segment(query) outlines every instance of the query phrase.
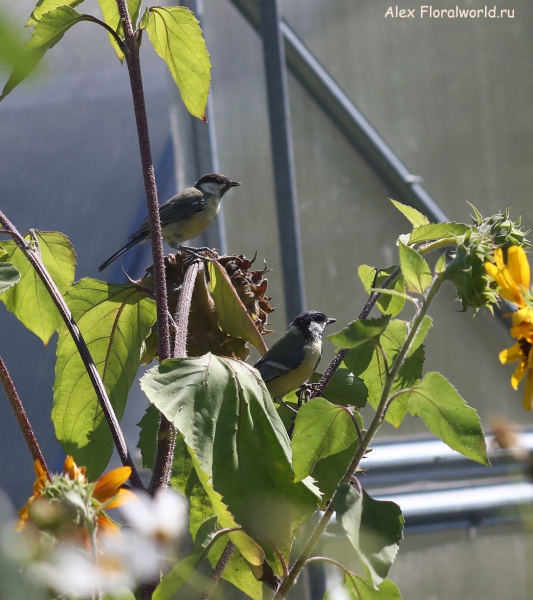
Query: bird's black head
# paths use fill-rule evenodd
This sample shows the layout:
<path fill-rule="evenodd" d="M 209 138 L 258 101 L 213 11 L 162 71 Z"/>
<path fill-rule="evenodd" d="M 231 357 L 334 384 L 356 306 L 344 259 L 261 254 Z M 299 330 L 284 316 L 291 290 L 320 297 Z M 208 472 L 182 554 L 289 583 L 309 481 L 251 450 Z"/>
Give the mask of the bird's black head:
<path fill-rule="evenodd" d="M 229 189 L 240 185 L 240 182 L 233 181 L 224 175 L 213 173 L 204 175 L 198 180 L 194 186 L 196 188 L 203 192 L 208 194 L 222 197 Z"/>
<path fill-rule="evenodd" d="M 330 324 L 336 322 L 336 319 L 327 317 L 324 313 L 317 311 L 308 311 L 302 313 L 295 318 L 290 325 L 290 328 L 295 327 L 299 329 L 306 339 L 311 339 L 323 336 L 325 327 Z"/>

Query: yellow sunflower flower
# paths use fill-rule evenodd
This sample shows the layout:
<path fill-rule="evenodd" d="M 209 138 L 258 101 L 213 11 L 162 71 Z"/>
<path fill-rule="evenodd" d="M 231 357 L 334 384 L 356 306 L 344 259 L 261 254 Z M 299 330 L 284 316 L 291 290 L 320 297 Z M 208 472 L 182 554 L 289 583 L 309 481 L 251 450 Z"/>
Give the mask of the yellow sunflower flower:
<path fill-rule="evenodd" d="M 36 477 L 33 487 L 33 494 L 25 505 L 19 512 L 19 529 L 24 528 L 29 520 L 35 521 L 38 526 L 49 525 L 54 529 L 64 529 L 69 536 L 72 532 L 72 527 L 76 528 L 86 540 L 88 527 L 96 527 L 99 534 L 117 535 L 120 529 L 104 511 L 124 504 L 136 498 L 134 493 L 121 487 L 131 474 L 131 467 L 121 467 L 104 474 L 94 483 L 87 482 L 86 467 L 78 467 L 70 455 L 65 459 L 62 473 L 53 475 L 50 482 L 39 460 L 34 462 Z M 32 508 L 41 504 L 47 507 L 32 519 Z M 48 517 L 50 522 L 46 523 Z"/>
<path fill-rule="evenodd" d="M 498 284 L 500 296 L 520 307 L 512 315 L 512 326 L 510 330 L 511 335 L 517 340 L 514 345 L 500 352 L 499 357 L 501 364 L 519 362 L 511 378 L 511 385 L 516 390 L 521 381 L 526 378 L 523 400 L 523 407 L 527 410 L 533 410 L 533 308 L 531 308 L 530 269 L 524 250 L 518 246 L 511 246 L 507 252 L 507 263 L 504 262 L 502 248 L 496 249 L 494 255 L 495 263 L 488 262 L 484 264 L 487 272 Z"/>
<path fill-rule="evenodd" d="M 526 383 L 523 398 L 523 406 L 525 410 L 533 410 L 532 399 L 533 401 L 533 359 L 532 344 L 521 337 L 513 346 L 500 352 L 499 357 L 502 364 L 506 364 L 518 361 L 519 363 L 511 377 L 511 384 L 515 391 L 522 380 L 526 375 Z"/>
<path fill-rule="evenodd" d="M 495 263 L 489 262 L 485 262 L 485 270 L 498 284 L 500 288 L 499 293 L 501 297 L 521 307 L 526 305 L 524 298 L 524 292 L 529 291 L 530 285 L 530 269 L 526 254 L 522 247 L 513 245 L 507 249 L 507 264 L 504 261 L 502 248 L 496 248 L 494 255 Z"/>

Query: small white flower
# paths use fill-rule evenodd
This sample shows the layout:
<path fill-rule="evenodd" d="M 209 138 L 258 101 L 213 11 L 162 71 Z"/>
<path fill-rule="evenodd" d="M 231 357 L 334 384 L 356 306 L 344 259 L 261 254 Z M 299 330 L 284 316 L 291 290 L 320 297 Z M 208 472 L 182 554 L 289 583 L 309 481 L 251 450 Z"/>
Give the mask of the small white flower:
<path fill-rule="evenodd" d="M 181 496 L 169 488 L 165 493 L 160 495 L 153 499 L 146 494 L 138 494 L 138 502 L 131 502 L 120 507 L 120 511 L 129 525 L 136 530 L 145 538 L 156 543 L 171 543 L 177 540 L 185 530 L 188 520 L 187 503 Z"/>
<path fill-rule="evenodd" d="M 156 578 L 160 570 L 160 561 L 155 545 L 147 541 L 133 531 L 123 530 L 121 537 L 105 537 L 99 545 L 99 555 L 96 561 L 78 548 L 70 546 L 62 546 L 55 551 L 48 562 L 42 561 L 31 564 L 28 568 L 28 573 L 33 581 L 51 588 L 58 593 L 69 596 L 92 597 L 93 593 L 117 593 L 124 588 L 132 589 L 141 581 Z"/>
<path fill-rule="evenodd" d="M 112 592 L 116 589 L 125 587 L 132 588 L 135 584 L 135 578 L 132 573 L 127 570 L 121 562 L 113 563 L 106 557 L 103 564 L 95 564 L 88 555 L 72 547 L 62 547 L 55 552 L 51 562 L 37 562 L 30 564 L 27 570 L 29 576 L 35 581 L 51 588 L 60 594 L 87 597 L 92 596 L 93 592 Z"/>
<path fill-rule="evenodd" d="M 131 573 L 137 581 L 147 580 L 157 576 L 160 573 L 161 563 L 158 549 L 155 544 L 141 536 L 134 531 L 123 527 L 121 537 L 107 537 L 99 545 L 102 555 L 99 559 L 99 566 L 105 569 L 108 562 L 111 565 L 120 565 Z"/>

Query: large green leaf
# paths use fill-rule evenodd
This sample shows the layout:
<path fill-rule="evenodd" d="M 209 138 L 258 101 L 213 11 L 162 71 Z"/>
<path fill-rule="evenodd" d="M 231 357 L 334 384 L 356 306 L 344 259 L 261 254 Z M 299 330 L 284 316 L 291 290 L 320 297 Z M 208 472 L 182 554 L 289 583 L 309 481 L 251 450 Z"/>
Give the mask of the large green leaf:
<path fill-rule="evenodd" d="M 365 407 L 368 396 L 368 390 L 364 382 L 356 375 L 348 369 L 341 366 L 335 372 L 325 388 L 323 394 L 324 398 L 335 404 L 346 406 L 348 405 L 360 407 Z"/>
<path fill-rule="evenodd" d="M 380 584 L 378 589 L 375 589 L 371 581 L 365 578 L 358 576 L 353 573 L 345 573 L 343 581 L 344 590 L 348 595 L 346 600 L 402 600 L 400 592 L 398 588 L 390 579 L 386 579 Z M 332 600 L 338 596 L 332 593 L 326 592 L 322 600 Z"/>
<path fill-rule="evenodd" d="M 289 439 L 268 392 L 258 372 L 248 365 L 239 361 L 208 354 L 200 358 L 172 359 L 147 372 L 141 380 L 141 386 L 150 400 L 181 431 L 197 465 L 197 474 L 209 495 L 209 478 L 215 492 L 221 495 L 230 512 L 247 533 L 262 543 L 267 539 L 287 555 L 296 528 L 315 510 L 320 499 L 318 491 L 308 480 L 295 483 L 291 465 L 292 459 Z M 236 543 L 245 557 L 250 560 L 246 552 Z M 276 562 L 272 552 L 268 559 Z"/>
<path fill-rule="evenodd" d="M 485 440 L 478 414 L 474 409 L 468 406 L 448 380 L 439 373 L 432 372 L 427 374 L 421 382 L 415 386 L 408 402 L 408 409 L 411 414 L 422 418 L 428 429 L 454 450 L 473 460 L 486 465 L 490 464 L 487 454 Z"/>
<path fill-rule="evenodd" d="M 20 271 L 12 264 L 7 262 L 0 262 L 0 293 L 4 292 L 20 281 L 21 277 Z"/>
<path fill-rule="evenodd" d="M 411 244 L 463 235 L 470 230 L 470 226 L 461 223 L 449 222 L 445 222 L 443 223 L 423 225 L 414 229 L 411 233 L 409 239 L 409 244 Z"/>
<path fill-rule="evenodd" d="M 340 482 L 346 473 L 355 455 L 358 445 L 357 439 L 347 448 L 342 451 L 319 460 L 312 471 L 311 476 L 315 481 L 317 486 L 323 494 L 320 508 L 324 511 L 335 492 Z"/>
<path fill-rule="evenodd" d="M 381 335 L 385 330 L 390 320 L 390 315 L 385 315 L 379 318 L 363 320 L 359 319 L 352 322 L 349 325 L 339 332 L 328 336 L 328 339 L 334 344 L 341 348 L 356 348 L 370 342 L 377 343 Z"/>
<path fill-rule="evenodd" d="M 156 319 L 155 303 L 134 285 L 113 285 L 93 279 L 85 278 L 73 285 L 66 296 L 66 300 L 85 340 L 97 368 L 101 376 L 118 419 L 122 417 L 129 390 L 137 373 L 142 344 Z M 74 343 L 66 328 L 63 324 L 59 331 L 52 417 L 57 437 L 61 443 L 66 454 L 73 455 L 76 462 L 87 467 L 90 479 L 94 479 L 105 469 L 113 451 L 113 441 L 106 421 L 85 368 Z"/>
<path fill-rule="evenodd" d="M 413 207 L 405 205 L 397 201 L 390 199 L 391 203 L 407 218 L 414 227 L 418 227 L 429 224 L 429 221 L 427 217 Z"/>
<path fill-rule="evenodd" d="M 341 524 L 349 540 L 355 549 L 359 559 L 370 575 L 374 588 L 377 589 L 385 578 L 396 557 L 400 542 L 403 538 L 403 518 L 399 506 L 389 501 L 378 501 L 371 498 L 364 490 L 362 496 L 351 484 L 341 484 L 334 499 L 337 518 Z"/>
<path fill-rule="evenodd" d="M 397 267 L 393 266 L 387 269 L 381 270 L 376 278 L 376 269 L 367 265 L 361 265 L 358 269 L 358 274 L 364 286 L 366 291 L 370 294 L 372 288 L 379 288 L 390 275 L 395 271 Z M 397 316 L 403 308 L 405 303 L 405 298 L 401 295 L 394 295 L 382 294 L 377 301 L 377 305 L 380 311 L 393 317 Z M 405 281 L 402 275 L 395 279 L 389 289 L 401 294 L 405 294 L 406 286 Z"/>
<path fill-rule="evenodd" d="M 241 338 L 253 345 L 262 355 L 266 353 L 267 349 L 263 338 L 249 315 L 245 306 L 239 297 L 231 281 L 224 268 L 217 261 L 211 261 L 208 265 L 210 282 L 209 280 L 209 286 L 222 328 L 229 335 Z"/>
<path fill-rule="evenodd" d="M 0 301 L 29 329 L 34 333 L 46 344 L 57 328 L 60 320 L 60 315 L 47 290 L 23 252 L 11 241 L 1 242 L 1 248 L 7 251 L 8 255 L 7 259 L 20 271 L 21 279 L 18 284 L 0 295 Z M 49 232 L 35 231 L 42 260 L 50 275 L 54 281 L 61 294 L 65 293 L 73 281 L 76 263 L 76 257 L 73 246 L 64 234 L 57 232 Z M 24 237 L 28 242 L 32 239 L 29 234 Z"/>
<path fill-rule="evenodd" d="M 221 495 L 214 489 L 209 475 L 202 470 L 200 462 L 194 455 L 193 451 L 184 443 L 186 449 L 189 454 L 194 471 L 187 479 L 187 495 L 191 504 L 191 520 L 190 527 L 193 535 L 202 515 L 206 517 L 211 514 L 215 514 L 218 518 L 219 526 L 226 528 L 235 528 L 239 525 L 223 500 Z M 263 550 L 252 538 L 242 531 L 236 531 L 229 534 L 229 538 L 250 563 L 260 570 L 265 557 Z M 173 470 L 172 486 L 176 486 L 176 478 Z"/>
<path fill-rule="evenodd" d="M 293 463 L 295 481 L 301 481 L 310 475 L 317 462 L 322 459 L 342 451 L 353 444 L 357 439 L 357 432 L 354 422 L 355 417 L 360 420 L 358 413 L 352 417 L 348 409 L 344 407 L 332 404 L 323 398 L 317 397 L 309 401 L 300 408 L 296 419 L 292 441 Z M 363 423 L 359 422 L 360 429 Z"/>
<path fill-rule="evenodd" d="M 40 20 L 35 23 L 31 38 L 26 45 L 27 59 L 24 63 L 15 68 L 4 87 L 0 100 L 4 99 L 8 94 L 32 72 L 45 54 L 45 52 L 59 42 L 68 29 L 77 23 L 86 20 L 93 21 L 93 17 L 86 15 L 82 15 L 69 6 L 61 6 L 45 13 Z"/>
<path fill-rule="evenodd" d="M 174 80 L 179 88 L 182 99 L 189 112 L 194 116 L 206 122 L 206 105 L 209 92 L 211 63 L 199 23 L 192 12 L 184 7 L 156 7 L 149 8 L 142 19 L 141 26 L 146 29 L 156 52 L 166 63 Z"/>
<path fill-rule="evenodd" d="M 431 284 L 433 277 L 430 267 L 425 260 L 417 251 L 400 242 L 399 249 L 400 263 L 403 275 L 407 285 L 408 289 L 422 295 Z"/>
<path fill-rule="evenodd" d="M 344 361 L 344 365 L 363 380 L 368 389 L 368 401 L 376 409 L 380 401 L 386 377 L 386 369 L 381 351 L 375 347 L 369 345 L 350 350 Z M 391 395 L 403 389 L 412 387 L 422 376 L 423 365 L 425 357 L 422 343 L 432 323 L 432 318 L 425 316 L 420 328 L 411 345 L 407 356 L 391 388 Z M 405 341 L 407 333 L 407 322 L 400 320 L 392 320 L 379 340 L 386 356 L 388 365 L 390 369 L 400 349 Z M 409 394 L 402 394 L 393 401 L 386 415 L 386 420 L 398 428 L 407 412 Z"/>
<path fill-rule="evenodd" d="M 193 462 L 186 445 L 182 434 L 178 433 L 176 442 L 170 482 L 173 488 L 188 499 L 190 512 L 189 527 L 193 539 L 195 539 L 200 525 L 215 513 L 211 501 L 197 475 Z M 262 584 L 253 576 L 249 563 L 247 563 L 237 548 L 224 571 L 223 578 L 230 582 L 255 600 L 262 600 Z M 207 556 L 211 564 L 214 568 L 228 541 L 228 537 L 223 537 L 214 543 Z M 221 516 L 223 521 L 231 516 L 224 507 L 226 514 Z"/>
<path fill-rule="evenodd" d="M 118 33 L 119 37 L 123 40 L 124 36 L 120 14 L 118 10 L 117 0 L 98 0 L 105 23 Z M 139 14 L 142 2 L 142 0 L 127 0 L 128 10 L 132 24 L 133 29 L 136 29 Z M 124 60 L 124 54 L 116 42 L 113 36 L 108 32 L 109 40 L 121 62 Z"/>
<path fill-rule="evenodd" d="M 73 8 L 79 5 L 84 0 L 39 0 L 27 21 L 26 26 L 31 26 L 36 24 L 46 13 L 63 6 L 68 6 Z"/>

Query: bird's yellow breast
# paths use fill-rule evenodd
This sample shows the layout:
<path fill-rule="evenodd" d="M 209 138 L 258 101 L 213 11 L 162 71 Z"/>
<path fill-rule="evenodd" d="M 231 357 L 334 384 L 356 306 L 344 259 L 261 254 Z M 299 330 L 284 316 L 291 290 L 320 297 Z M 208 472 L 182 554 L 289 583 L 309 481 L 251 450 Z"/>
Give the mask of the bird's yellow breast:
<path fill-rule="evenodd" d="M 202 212 L 196 213 L 186 219 L 182 219 L 166 224 L 162 226 L 162 234 L 165 241 L 173 248 L 177 248 L 180 244 L 193 238 L 199 235 L 208 228 L 217 216 L 220 209 L 220 199 L 209 201 L 206 207 Z"/>
<path fill-rule="evenodd" d="M 315 343 L 306 346 L 306 357 L 300 366 L 286 374 L 266 382 L 266 386 L 272 397 L 281 397 L 297 389 L 311 377 L 315 370 L 321 356 L 322 343 Z"/>

